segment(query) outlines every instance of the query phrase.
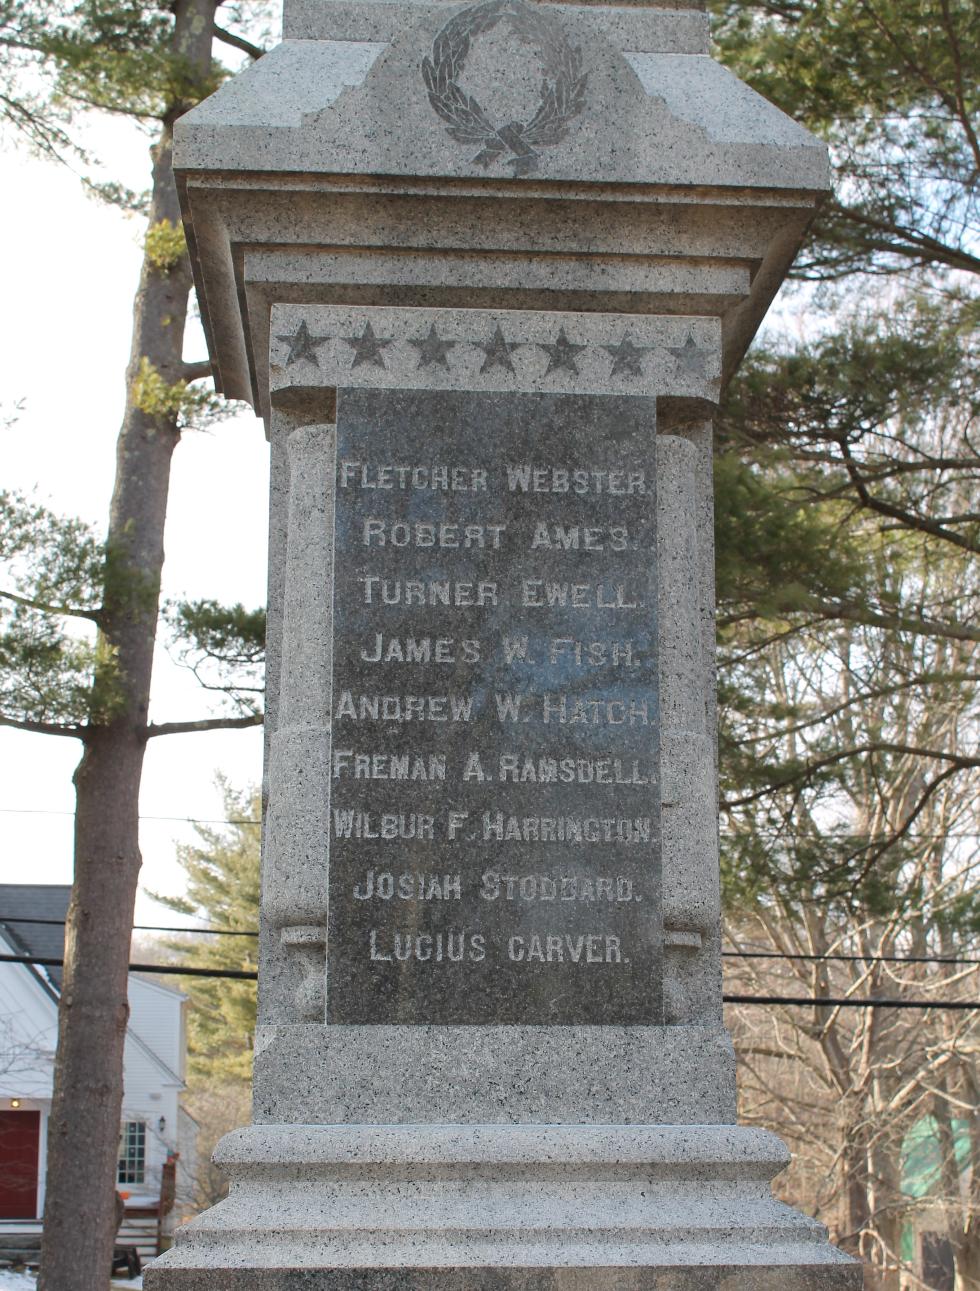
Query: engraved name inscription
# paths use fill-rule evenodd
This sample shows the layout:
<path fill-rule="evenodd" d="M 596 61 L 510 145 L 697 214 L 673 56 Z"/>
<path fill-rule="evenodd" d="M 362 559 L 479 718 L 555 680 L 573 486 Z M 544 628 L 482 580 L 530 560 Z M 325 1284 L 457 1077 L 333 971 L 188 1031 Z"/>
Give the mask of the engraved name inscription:
<path fill-rule="evenodd" d="M 327 1018 L 337 1023 L 655 1023 L 662 1018 L 655 527 L 656 487 L 653 402 L 645 398 L 538 395 L 494 395 L 360 389 L 339 391 L 336 484 Z"/>

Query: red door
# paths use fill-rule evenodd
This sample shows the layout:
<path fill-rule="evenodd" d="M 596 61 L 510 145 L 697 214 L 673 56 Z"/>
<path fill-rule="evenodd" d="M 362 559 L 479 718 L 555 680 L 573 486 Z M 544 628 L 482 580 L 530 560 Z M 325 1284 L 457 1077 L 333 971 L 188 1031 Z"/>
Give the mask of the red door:
<path fill-rule="evenodd" d="M 27 1110 L 0 1110 L 0 1219 L 32 1219 L 37 1217 L 38 1165 L 40 1120 L 40 1112 Z"/>

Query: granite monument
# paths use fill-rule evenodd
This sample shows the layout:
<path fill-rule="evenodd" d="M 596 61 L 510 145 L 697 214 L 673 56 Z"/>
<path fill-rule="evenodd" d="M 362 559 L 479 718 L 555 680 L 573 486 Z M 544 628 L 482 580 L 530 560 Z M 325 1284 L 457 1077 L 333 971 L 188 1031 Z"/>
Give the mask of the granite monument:
<path fill-rule="evenodd" d="M 445 1291 L 552 1288 L 556 1291 L 853 1291 L 862 1275 L 815 1223 L 772 1199 L 770 1182 L 788 1160 L 776 1137 L 736 1125 L 734 1055 L 722 1022 L 714 714 L 711 422 L 720 394 L 768 307 L 828 183 L 825 148 L 709 57 L 707 19 L 696 0 L 613 6 L 533 0 L 285 0 L 283 43 L 177 123 L 174 164 L 218 390 L 250 401 L 267 424 L 272 454 L 262 942 L 253 1124 L 224 1138 L 216 1155 L 231 1180 L 230 1197 L 192 1222 L 145 1277 L 149 1291 Z"/>

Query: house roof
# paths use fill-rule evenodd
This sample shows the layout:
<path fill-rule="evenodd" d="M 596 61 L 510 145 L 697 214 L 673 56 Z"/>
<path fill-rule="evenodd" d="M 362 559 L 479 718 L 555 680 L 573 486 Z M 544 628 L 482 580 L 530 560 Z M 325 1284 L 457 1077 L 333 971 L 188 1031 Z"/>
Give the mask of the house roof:
<path fill-rule="evenodd" d="M 39 958 L 62 958 L 64 949 L 64 921 L 67 915 L 71 894 L 70 885 L 0 884 L 0 948 L 5 941 L 16 953 Z M 156 1067 L 164 1083 L 183 1088 L 184 1082 L 149 1042 L 128 1025 L 127 1042 L 143 1053 Z M 34 977 L 56 1005 L 63 979 L 61 968 L 24 965 L 23 969 Z M 162 983 L 150 975 L 130 973 L 130 980 L 138 977 L 141 984 L 179 1001 L 188 998 L 170 983 Z"/>
<path fill-rule="evenodd" d="M 17 947 L 20 953 L 39 958 L 62 958 L 64 949 L 64 925 L 70 901 L 71 885 L 0 884 L 0 931 L 6 940 Z M 186 999 L 185 995 L 176 984 L 146 973 L 130 973 L 149 986 Z M 47 987 L 51 982 L 58 991 L 64 978 L 61 968 L 35 968 L 27 966 Z M 53 921 L 49 923 L 32 923 L 33 919 Z"/>
<path fill-rule="evenodd" d="M 0 884 L 0 926 L 6 939 L 27 955 L 42 958 L 62 958 L 64 947 L 64 921 L 68 912 L 71 890 L 70 885 Z M 49 968 L 29 967 L 28 971 L 32 972 L 49 992 L 60 989 L 63 971 L 56 967 Z M 20 922 L 26 919 L 40 919 L 55 921 L 51 923 Z"/>
<path fill-rule="evenodd" d="M 169 994 L 176 995 L 183 999 L 188 999 L 187 994 L 178 987 L 173 981 L 159 975 L 140 971 L 131 971 L 129 975 L 130 979 L 137 979 L 141 982 Z"/>

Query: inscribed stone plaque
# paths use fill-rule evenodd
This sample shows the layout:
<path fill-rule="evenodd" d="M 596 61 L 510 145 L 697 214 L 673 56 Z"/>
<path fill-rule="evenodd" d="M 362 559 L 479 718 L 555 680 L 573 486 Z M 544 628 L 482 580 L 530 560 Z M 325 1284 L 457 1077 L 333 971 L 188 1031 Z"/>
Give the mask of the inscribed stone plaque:
<path fill-rule="evenodd" d="M 656 576 L 655 403 L 640 397 L 340 390 L 337 423 L 329 934 L 327 1022 L 408 1023 L 640 1024 L 662 1021 Z"/>

